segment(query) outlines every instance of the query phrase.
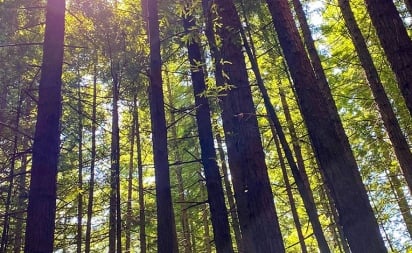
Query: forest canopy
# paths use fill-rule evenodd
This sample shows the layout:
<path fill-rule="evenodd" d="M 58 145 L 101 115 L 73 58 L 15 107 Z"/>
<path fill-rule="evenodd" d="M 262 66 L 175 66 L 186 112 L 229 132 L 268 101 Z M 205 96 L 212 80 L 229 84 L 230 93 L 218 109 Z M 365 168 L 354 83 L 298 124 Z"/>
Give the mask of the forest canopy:
<path fill-rule="evenodd" d="M 155 0 L 0 0 L 0 252 L 87 252 L 233 253 L 332 252 L 349 253 L 412 252 L 412 1 L 404 0 L 186 0 L 175 1 Z"/>

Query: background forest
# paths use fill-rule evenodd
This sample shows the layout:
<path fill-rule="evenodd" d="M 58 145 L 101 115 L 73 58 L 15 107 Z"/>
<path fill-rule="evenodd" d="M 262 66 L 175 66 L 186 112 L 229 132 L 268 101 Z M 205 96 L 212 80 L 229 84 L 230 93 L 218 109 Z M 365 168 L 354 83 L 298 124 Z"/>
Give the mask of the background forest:
<path fill-rule="evenodd" d="M 370 252 L 412 252 L 412 116 L 412 40 L 412 0 L 178 0 L 172 1 L 156 0 L 0 0 L 0 252 L 185 252 L 226 252 L 323 252 L 361 253 Z"/>

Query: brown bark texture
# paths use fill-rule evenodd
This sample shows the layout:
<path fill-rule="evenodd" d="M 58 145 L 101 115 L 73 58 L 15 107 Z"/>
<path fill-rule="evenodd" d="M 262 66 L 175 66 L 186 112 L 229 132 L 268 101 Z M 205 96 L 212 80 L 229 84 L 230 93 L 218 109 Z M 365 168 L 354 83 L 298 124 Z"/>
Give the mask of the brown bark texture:
<path fill-rule="evenodd" d="M 209 20 L 213 14 L 210 9 L 212 4 L 216 5 L 217 14 L 221 23 L 216 29 L 221 41 L 220 53 L 223 73 L 228 77 L 224 79 L 227 89 L 223 93 L 221 105 L 223 124 L 228 153 L 228 157 L 234 189 L 242 235 L 243 245 L 245 252 L 284 252 L 284 248 L 275 207 L 266 165 L 254 106 L 239 34 L 241 23 L 233 2 L 229 1 L 215 0 L 217 1 L 207 1 L 206 9 L 209 13 Z M 215 58 L 216 62 L 220 60 Z"/>
<path fill-rule="evenodd" d="M 196 113 L 196 119 L 200 142 L 202 163 L 206 179 L 206 184 L 212 222 L 214 239 L 217 252 L 225 253 L 229 253 L 233 252 L 232 243 L 228 218 L 228 213 L 226 208 L 222 183 L 218 165 L 216 151 L 214 145 L 213 133 L 211 121 L 210 108 L 207 97 L 202 95 L 206 90 L 205 77 L 203 70 L 204 61 L 201 54 L 201 49 L 195 38 L 187 42 L 188 53 L 189 61 L 191 65 L 191 75 L 195 99 Z M 192 16 L 185 16 L 183 21 L 186 34 L 190 33 L 196 25 Z"/>
<path fill-rule="evenodd" d="M 46 8 L 46 23 L 43 47 L 43 54 L 41 74 L 39 88 L 38 109 L 32 153 L 32 162 L 27 219 L 25 246 L 25 252 L 29 253 L 42 252 L 53 252 L 53 247 L 55 222 L 56 202 L 56 180 L 58 163 L 60 140 L 60 123 L 62 102 L 61 93 L 61 87 L 62 83 L 61 78 L 63 61 L 65 20 L 65 0 L 48 0 Z"/>
<path fill-rule="evenodd" d="M 156 189 L 157 217 L 157 244 L 159 253 L 177 253 L 178 251 L 175 223 L 173 210 L 170 181 L 170 176 L 168 160 L 167 134 L 164 105 L 164 99 L 162 87 L 161 54 L 160 56 L 160 40 L 159 23 L 157 1 L 153 0 L 146 0 L 148 19 L 148 31 L 150 50 L 150 74 L 149 97 L 150 111 L 152 127 L 152 135 L 153 153 L 155 169 Z"/>
<path fill-rule="evenodd" d="M 365 0 L 365 3 L 372 21 L 377 33 L 379 40 L 397 80 L 398 86 L 405 100 L 405 102 L 410 113 L 412 116 L 412 42 L 409 36 L 401 18 L 397 10 L 393 0 Z M 408 183 L 412 186 L 412 174 L 410 180 Z"/>
<path fill-rule="evenodd" d="M 325 174 L 327 183 L 339 212 L 340 222 L 348 239 L 352 252 L 387 252 L 379 230 L 378 225 L 372 209 L 354 157 L 336 110 L 331 105 L 330 101 L 325 97 L 305 50 L 292 16 L 288 1 L 284 0 L 266 0 L 268 4 L 284 55 L 293 79 L 299 103 L 315 153 Z"/>

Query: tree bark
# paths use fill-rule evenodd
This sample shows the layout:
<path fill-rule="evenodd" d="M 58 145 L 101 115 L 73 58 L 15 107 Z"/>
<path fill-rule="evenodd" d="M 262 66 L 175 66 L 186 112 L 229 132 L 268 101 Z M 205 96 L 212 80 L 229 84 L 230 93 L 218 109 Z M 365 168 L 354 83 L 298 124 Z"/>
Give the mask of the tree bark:
<path fill-rule="evenodd" d="M 142 151 L 141 143 L 140 130 L 140 126 L 139 113 L 137 109 L 135 114 L 136 124 L 136 137 L 137 157 L 138 179 L 138 190 L 139 212 L 139 226 L 140 252 L 142 253 L 146 253 L 147 246 L 146 239 L 146 223 L 145 206 L 144 195 L 143 174 Z"/>
<path fill-rule="evenodd" d="M 62 102 L 61 95 L 61 80 L 64 45 L 64 38 L 65 0 L 48 0 L 46 8 L 46 23 L 43 47 L 42 69 L 39 87 L 38 109 L 32 153 L 32 158 L 31 181 L 30 186 L 25 245 L 25 252 L 29 253 L 36 252 L 52 252 L 53 248 L 55 221 L 56 203 L 56 182 L 60 142 L 60 122 Z"/>
<path fill-rule="evenodd" d="M 412 216 L 410 208 L 407 199 L 404 192 L 403 193 L 402 185 L 398 177 L 394 172 L 389 169 L 388 170 L 388 179 L 389 179 L 392 190 L 396 198 L 399 208 L 410 238 L 412 238 Z"/>
<path fill-rule="evenodd" d="M 205 231 L 204 236 L 205 252 L 208 253 L 212 253 L 211 240 L 210 232 L 209 227 L 209 216 L 208 207 L 205 203 L 204 208 L 204 210 L 202 215 L 204 230 Z"/>
<path fill-rule="evenodd" d="M 212 128 L 209 103 L 207 97 L 201 95 L 206 91 L 205 76 L 203 71 L 204 67 L 204 61 L 201 55 L 201 49 L 195 38 L 187 42 L 189 63 L 190 62 L 191 75 L 193 86 L 195 100 L 197 129 L 198 129 L 201 152 L 202 164 L 204 168 L 208 198 L 208 202 L 210 207 L 214 238 L 217 252 L 225 253 L 229 253 L 233 252 L 232 243 L 227 212 L 221 178 L 217 161 L 216 151 L 214 145 L 213 132 Z M 195 22 L 193 16 L 186 15 L 183 20 L 185 32 L 188 36 L 192 32 L 195 27 Z"/>
<path fill-rule="evenodd" d="M 219 130 L 216 130 L 216 134 L 215 137 L 218 147 L 219 160 L 221 161 L 221 169 L 223 174 L 224 184 L 227 199 L 229 206 L 229 212 L 231 217 L 232 223 L 232 227 L 234 232 L 236 243 L 238 253 L 243 253 L 244 251 L 242 244 L 242 238 L 239 221 L 237 213 L 237 209 L 233 192 L 231 184 L 229 178 L 229 170 L 227 166 L 226 161 L 225 153 L 223 148 L 222 139 L 219 133 Z"/>
<path fill-rule="evenodd" d="M 161 59 L 160 50 L 160 42 L 159 25 L 157 1 L 153 0 L 145 0 L 148 11 L 148 31 L 150 50 L 150 74 L 149 97 L 150 109 L 152 128 L 153 158 L 154 156 L 156 187 L 157 219 L 158 217 L 157 229 L 158 241 L 157 239 L 158 253 L 177 253 L 178 251 L 176 232 L 173 210 L 170 182 L 170 177 L 168 160 L 167 137 L 164 102 L 162 87 Z"/>
<path fill-rule="evenodd" d="M 88 195 L 87 214 L 86 223 L 85 246 L 85 253 L 90 253 L 91 239 L 91 223 L 93 212 L 94 193 L 95 175 L 96 150 L 96 145 L 97 115 L 97 64 L 98 62 L 96 58 L 96 62 L 94 63 L 93 84 L 92 107 L 91 129 L 92 133 L 91 140 L 91 154 L 89 188 Z"/>
<path fill-rule="evenodd" d="M 76 245 L 76 249 L 77 253 L 82 253 L 82 236 L 83 230 L 82 226 L 83 214 L 83 191 L 82 193 L 83 187 L 83 115 L 83 111 L 81 99 L 81 83 L 79 79 L 78 88 L 78 101 L 77 110 L 79 115 L 78 120 L 78 181 L 77 185 L 78 189 L 77 204 L 77 224 Z"/>
<path fill-rule="evenodd" d="M 252 38 L 249 38 L 250 46 L 243 29 L 240 29 L 240 33 L 242 37 L 245 50 L 250 60 L 251 66 L 256 78 L 256 81 L 263 98 L 265 107 L 269 117 L 275 128 L 281 145 L 284 151 L 300 194 L 304 203 L 306 209 L 316 237 L 320 251 L 323 253 L 329 253 L 330 250 L 322 230 L 312 192 L 309 185 L 306 173 L 303 166 L 299 169 L 294 159 L 292 152 L 287 141 L 278 117 L 275 111 L 266 88 L 264 84 L 254 52 L 254 46 Z M 246 23 L 248 26 L 248 22 L 246 19 Z"/>
<path fill-rule="evenodd" d="M 26 190 L 26 178 L 28 159 L 27 154 L 24 154 L 21 158 L 21 167 L 19 171 L 20 175 L 18 181 L 18 203 L 17 201 L 18 212 L 16 216 L 16 223 L 14 231 L 15 237 L 13 248 L 13 253 L 18 253 L 22 252 L 23 234 L 24 233 L 23 229 L 24 213 L 26 210 L 25 204 Z M 23 143 L 23 150 L 26 150 L 28 146 L 27 141 L 24 137 L 22 141 Z"/>
<path fill-rule="evenodd" d="M 396 156 L 408 185 L 410 191 L 412 194 L 412 154 L 407 141 L 402 131 L 398 121 L 390 103 L 389 99 L 380 80 L 378 72 L 374 64 L 371 56 L 368 50 L 366 43 L 358 26 L 350 6 L 349 0 L 339 0 L 339 6 L 359 58 L 366 75 L 367 80 L 380 114 L 387 133 L 392 144 Z"/>
<path fill-rule="evenodd" d="M 297 210 L 295 201 L 293 196 L 292 189 L 287 173 L 286 167 L 277 135 L 273 125 L 271 124 L 272 133 L 276 148 L 284 181 L 287 194 L 289 203 L 290 205 L 292 215 L 295 225 L 296 230 L 298 235 L 299 243 L 300 244 L 302 253 L 306 253 L 308 252 L 305 241 L 305 238 L 302 231 L 302 227 L 300 222 L 299 217 Z"/>
<path fill-rule="evenodd" d="M 191 253 L 192 249 L 191 242 L 191 236 L 190 225 L 188 215 L 188 211 L 185 207 L 186 199 L 183 178 L 182 165 L 178 164 L 175 169 L 177 182 L 178 200 L 180 203 L 180 219 L 182 230 L 183 237 L 180 241 L 183 245 L 184 253 Z M 178 141 L 177 128 L 175 123 L 171 127 L 172 151 L 172 159 L 176 161 L 182 161 L 182 157 L 179 148 Z M 175 108 L 174 100 L 172 94 L 170 82 L 168 74 L 166 74 L 166 85 L 168 104 L 171 108 Z M 176 122 L 175 112 L 170 112 L 170 122 Z M 166 67 L 166 72 L 168 73 L 168 69 Z"/>
<path fill-rule="evenodd" d="M 405 102 L 410 113 L 412 116 L 412 86 L 411 82 L 412 78 L 412 42 L 400 17 L 393 0 L 364 0 L 373 24 L 376 30 L 379 40 L 397 80 L 398 86 L 405 100 Z M 407 178 L 409 186 L 412 187 L 412 168 L 409 167 L 410 170 Z"/>
<path fill-rule="evenodd" d="M 352 251 L 355 253 L 360 252 L 387 252 L 382 238 L 380 234 L 378 225 L 372 209 L 354 157 L 348 141 L 336 110 L 324 95 L 325 91 L 320 89 L 323 87 L 312 69 L 312 65 L 306 53 L 293 19 L 287 0 L 266 0 L 268 4 L 279 40 L 292 77 L 298 98 L 300 107 L 307 126 L 309 135 L 316 155 L 325 174 L 327 183 L 330 189 L 340 215 L 340 220 Z"/>
<path fill-rule="evenodd" d="M 121 229 L 121 225 L 120 202 L 120 166 L 119 129 L 119 116 L 118 111 L 119 89 L 119 73 L 118 66 L 112 66 L 117 63 L 112 63 L 111 69 L 112 81 L 112 94 L 113 98 L 112 103 L 112 118 L 111 141 L 111 157 L 110 180 L 110 196 L 109 219 L 109 253 L 121 252 Z M 111 57 L 112 57 L 111 51 L 110 53 Z"/>
<path fill-rule="evenodd" d="M 127 198 L 126 216 L 125 233 L 126 240 L 125 243 L 125 251 L 130 253 L 131 243 L 131 233 L 132 211 L 132 201 L 133 185 L 134 159 L 134 150 L 136 134 L 137 102 L 137 94 L 133 94 L 133 105 L 131 109 L 132 116 L 132 120 L 129 141 L 130 139 L 129 162 L 128 175 Z"/>
<path fill-rule="evenodd" d="M 223 70 L 220 74 L 216 71 L 217 76 L 223 73 L 228 77 L 223 83 L 216 82 L 226 88 L 223 92 L 221 107 L 223 124 L 227 146 L 229 162 L 242 234 L 243 246 L 246 252 L 285 252 L 273 199 L 273 196 L 267 171 L 256 115 L 249 84 L 245 61 L 242 50 L 239 32 L 241 25 L 239 17 L 232 1 L 215 0 L 217 1 L 204 1 L 204 8 L 207 14 L 206 18 L 211 22 L 215 13 L 211 9 L 213 3 L 216 7 L 217 14 L 221 23 L 216 29 L 221 41 L 220 52 Z M 214 58 L 217 63 L 218 59 Z"/>

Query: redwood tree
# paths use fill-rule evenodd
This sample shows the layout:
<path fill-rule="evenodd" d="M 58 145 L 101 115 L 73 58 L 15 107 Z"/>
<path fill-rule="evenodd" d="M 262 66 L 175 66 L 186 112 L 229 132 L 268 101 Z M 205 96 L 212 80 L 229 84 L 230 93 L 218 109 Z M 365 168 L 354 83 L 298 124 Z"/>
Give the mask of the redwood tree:
<path fill-rule="evenodd" d="M 232 0 L 203 1 L 208 21 L 214 20 L 220 22 L 216 27 L 216 34 L 221 40 L 218 58 L 215 51 L 216 75 L 218 84 L 225 88 L 221 98 L 222 119 L 227 147 L 230 168 L 237 206 L 242 235 L 243 245 L 245 252 L 285 252 L 284 247 L 273 200 L 273 196 L 268 175 L 253 101 L 244 56 L 242 52 L 241 39 L 239 33 L 241 22 Z M 221 63 L 223 72 L 219 72 L 219 63 Z M 222 74 L 225 78 L 224 83 L 220 82 Z M 210 39 L 212 49 L 215 43 Z M 209 24 L 208 31 L 213 30 Z"/>
<path fill-rule="evenodd" d="M 206 89 L 203 61 L 201 54 L 201 49 L 196 37 L 187 41 L 188 55 L 191 66 L 191 76 L 193 85 L 195 100 L 197 125 L 201 150 L 202 166 L 203 164 L 206 180 L 206 184 L 213 228 L 214 239 L 217 252 L 233 252 L 232 243 L 230 232 L 227 209 L 226 209 L 221 177 L 217 161 L 216 151 L 214 147 L 214 143 L 209 104 L 207 97 L 201 95 Z M 192 30 L 196 27 L 193 16 L 187 14 L 183 19 L 185 33 L 189 35 Z"/>
<path fill-rule="evenodd" d="M 408 34 L 406 29 L 393 1 L 394 0 L 365 0 L 366 5 L 373 24 L 375 28 L 382 47 L 385 53 L 398 82 L 398 86 L 404 98 L 410 113 L 412 115 L 412 52 L 412 42 Z M 409 187 L 412 188 L 412 176 L 407 177 Z M 409 174 L 412 175 L 412 169 L 410 166 L 409 170 Z"/>
<path fill-rule="evenodd" d="M 379 111 L 383 123 L 390 140 L 396 156 L 407 182 L 410 190 L 412 193 L 412 154 L 407 141 L 402 131 L 399 123 L 393 110 L 378 73 L 371 56 L 368 50 L 367 45 L 357 24 L 353 13 L 350 6 L 349 0 L 339 0 L 338 2 L 344 19 L 362 66 L 365 71 L 366 77 Z"/>
<path fill-rule="evenodd" d="M 326 182 L 335 201 L 339 214 L 340 221 L 348 240 L 352 252 L 387 252 L 379 230 L 378 225 L 371 206 L 354 157 L 337 112 L 325 96 L 325 90 L 322 90 L 324 80 L 319 80 L 313 69 L 298 32 L 287 0 L 266 0 L 279 38 L 280 43 L 292 77 L 300 106 L 316 156 L 326 177 Z"/>
<path fill-rule="evenodd" d="M 60 122 L 62 102 L 61 93 L 62 79 L 61 81 L 64 46 L 65 14 L 65 0 L 48 0 L 46 8 L 46 23 L 43 47 L 43 54 L 41 74 L 39 90 L 37 120 L 32 151 L 32 162 L 28 209 L 27 214 L 27 221 L 25 245 L 25 252 L 53 252 L 53 247 L 55 222 L 56 204 L 56 185 L 60 139 Z"/>
<path fill-rule="evenodd" d="M 158 253 L 178 253 L 175 223 L 174 218 L 170 182 L 170 177 L 168 159 L 167 138 L 167 134 L 164 105 L 164 98 L 162 88 L 161 56 L 160 51 L 160 39 L 157 0 L 146 0 L 148 19 L 147 26 L 150 50 L 150 74 L 149 97 L 151 121 L 153 150 L 153 155 L 155 168 L 156 190 L 157 216 L 157 237 Z"/>

